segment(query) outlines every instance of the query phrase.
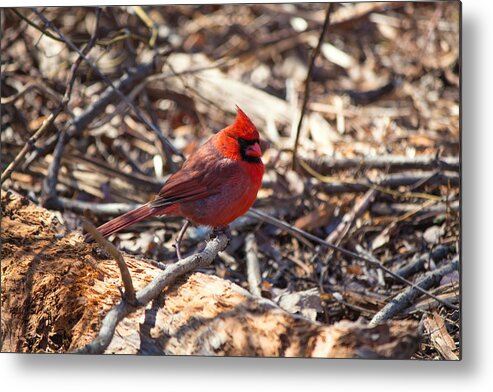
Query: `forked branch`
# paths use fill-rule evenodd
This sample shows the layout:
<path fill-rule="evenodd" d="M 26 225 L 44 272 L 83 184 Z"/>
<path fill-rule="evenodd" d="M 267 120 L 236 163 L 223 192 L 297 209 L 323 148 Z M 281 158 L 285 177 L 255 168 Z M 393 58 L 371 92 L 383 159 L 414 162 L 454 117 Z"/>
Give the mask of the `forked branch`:
<path fill-rule="evenodd" d="M 224 234 L 219 234 L 217 237 L 208 242 L 206 247 L 203 251 L 185 258 L 170 266 L 154 278 L 154 280 L 141 290 L 136 293 L 136 300 L 139 306 L 145 306 L 151 301 L 157 298 L 165 287 L 171 284 L 179 277 L 198 268 L 204 268 L 211 264 L 219 252 L 225 249 L 228 243 L 228 237 Z M 102 325 L 98 335 L 94 340 L 83 347 L 74 351 L 76 353 L 102 354 L 111 342 L 118 323 L 137 308 L 124 300 L 112 308 L 102 321 Z"/>

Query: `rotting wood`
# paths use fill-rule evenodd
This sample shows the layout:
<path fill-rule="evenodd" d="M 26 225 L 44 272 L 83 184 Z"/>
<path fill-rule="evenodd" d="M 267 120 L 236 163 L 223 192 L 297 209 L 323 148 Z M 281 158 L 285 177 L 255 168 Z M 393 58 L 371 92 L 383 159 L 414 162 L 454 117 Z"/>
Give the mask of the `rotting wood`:
<path fill-rule="evenodd" d="M 443 319 L 436 311 L 433 311 L 431 315 L 427 315 L 427 316 L 424 320 L 424 325 L 427 331 L 431 336 L 430 338 L 432 343 L 440 354 L 447 360 L 459 360 L 459 356 L 453 351 L 456 351 L 456 347 L 454 341 L 448 332 Z"/>
<path fill-rule="evenodd" d="M 214 276 L 195 273 L 170 284 L 147 308 L 140 308 L 121 321 L 105 353 L 278 356 L 357 357 L 383 357 L 408 358 L 417 347 L 417 323 L 410 321 L 392 321 L 369 329 L 365 324 L 344 321 L 332 326 L 322 325 L 288 313 L 270 301 L 253 296 L 237 285 Z M 116 264 L 99 253 L 97 246 L 84 243 L 81 234 L 67 232 L 51 213 L 10 192 L 3 192 L 2 197 L 2 209 L 4 213 L 2 236 L 3 249 L 2 272 L 2 351 L 33 352 L 64 352 L 83 347 L 97 336 L 103 318 L 119 299 L 120 274 Z M 124 255 L 136 288 L 142 290 L 163 271 L 136 257 Z"/>

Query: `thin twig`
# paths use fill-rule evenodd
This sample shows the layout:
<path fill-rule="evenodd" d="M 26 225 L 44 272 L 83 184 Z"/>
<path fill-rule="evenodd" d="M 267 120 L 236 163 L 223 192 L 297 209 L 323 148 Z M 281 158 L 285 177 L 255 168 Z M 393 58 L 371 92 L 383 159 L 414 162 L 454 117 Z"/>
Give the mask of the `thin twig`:
<path fill-rule="evenodd" d="M 144 288 L 136 293 L 136 298 L 140 306 L 145 306 L 160 295 L 165 287 L 170 285 L 179 277 L 198 268 L 202 268 L 206 267 L 212 263 L 219 252 L 224 250 L 228 243 L 228 238 L 224 233 L 220 235 L 208 242 L 206 248 L 201 252 L 190 256 L 168 267 L 154 278 L 153 281 Z M 121 320 L 136 309 L 125 301 L 121 301 L 118 305 L 111 309 L 102 321 L 102 325 L 98 335 L 94 340 L 83 347 L 74 351 L 76 353 L 100 354 L 104 352 L 111 342 L 117 326 Z"/>
<path fill-rule="evenodd" d="M 190 224 L 190 221 L 187 219 L 185 219 L 185 221 L 182 227 L 179 232 L 177 237 L 175 241 L 175 247 L 178 260 L 181 260 L 182 258 L 180 247 L 181 242 L 186 231 Z"/>
<path fill-rule="evenodd" d="M 32 83 L 24 87 L 15 94 L 7 97 L 0 97 L 0 105 L 6 105 L 15 103 L 19 99 L 21 98 L 31 90 L 36 89 L 43 93 L 50 99 L 54 101 L 55 103 L 60 104 L 63 98 L 59 96 L 58 93 L 53 90 L 49 87 L 44 85 L 41 83 Z"/>
<path fill-rule="evenodd" d="M 326 239 L 328 242 L 333 243 L 337 245 L 341 242 L 344 237 L 348 232 L 353 224 L 369 207 L 377 195 L 378 191 L 374 189 L 369 189 L 361 199 L 355 204 L 353 208 L 344 215 L 341 221 L 334 231 L 332 231 Z"/>
<path fill-rule="evenodd" d="M 297 127 L 296 135 L 293 148 L 292 167 L 294 169 L 296 165 L 297 152 L 300 133 L 305 112 L 309 97 L 310 88 L 310 83 L 315 62 L 316 58 L 317 58 L 319 53 L 327 30 L 330 22 L 330 16 L 332 8 L 332 4 L 328 4 L 327 9 L 323 26 L 319 38 L 318 43 L 316 47 L 312 53 L 308 70 L 307 76 L 305 80 L 304 89 L 304 94 L 301 112 Z"/>
<path fill-rule="evenodd" d="M 107 84 L 113 88 L 116 93 L 127 105 L 134 113 L 140 121 L 144 123 L 152 132 L 159 136 L 162 132 L 154 126 L 134 104 L 130 101 L 128 97 L 118 90 L 111 80 L 107 76 L 102 73 L 94 62 L 82 53 L 82 51 L 69 39 L 52 23 L 40 12 L 36 8 L 32 8 L 33 12 L 48 26 L 59 35 L 59 36 L 64 42 L 81 56 L 91 67 L 98 76 Z M 180 157 L 184 160 L 185 158 L 183 154 L 166 138 L 165 139 L 167 144 L 174 154 Z"/>
<path fill-rule="evenodd" d="M 115 101 L 118 95 L 111 85 L 101 95 L 97 101 L 90 105 L 79 115 L 72 120 L 67 132 L 67 140 L 75 138 L 97 117 L 104 112 L 108 105 Z M 126 73 L 114 84 L 117 90 L 127 92 L 140 83 L 148 76 L 156 71 L 156 58 L 153 58 L 151 61 L 143 63 Z M 26 169 L 34 160 L 51 152 L 54 148 L 57 142 L 57 135 L 48 139 L 43 147 L 34 152 L 27 160 L 26 165 L 22 168 Z"/>
<path fill-rule="evenodd" d="M 90 233 L 92 237 L 97 241 L 99 245 L 107 251 L 115 260 L 120 270 L 121 276 L 125 291 L 124 296 L 125 300 L 132 306 L 138 306 L 138 304 L 135 291 L 130 273 L 124 259 L 122 255 L 115 246 L 102 236 L 102 235 L 89 221 L 83 220 L 83 227 L 85 231 Z"/>
<path fill-rule="evenodd" d="M 43 206 L 49 207 L 49 202 L 57 197 L 56 187 L 58 180 L 58 175 L 60 168 L 64 147 L 66 143 L 67 136 L 66 127 L 59 133 L 59 139 L 56 146 L 54 156 L 49 168 L 47 177 L 44 179 L 41 198 Z M 63 111 L 67 107 L 70 101 L 77 71 L 83 59 L 82 55 L 87 55 L 96 43 L 97 39 L 101 14 L 101 9 L 96 7 L 96 22 L 94 31 L 89 42 L 72 66 L 70 71 L 66 89 L 61 103 Z"/>
<path fill-rule="evenodd" d="M 389 319 L 408 306 L 421 294 L 421 291 L 416 288 L 424 289 L 428 289 L 437 284 L 443 276 L 458 269 L 459 265 L 459 259 L 457 255 L 451 262 L 436 270 L 429 273 L 414 286 L 416 287 L 411 287 L 398 295 L 375 315 L 370 322 L 370 325 L 375 325 Z"/>
<path fill-rule="evenodd" d="M 48 118 L 44 120 L 40 128 L 27 140 L 25 144 L 21 150 L 1 175 L 0 183 L 3 184 L 5 180 L 9 178 L 12 173 L 23 160 L 28 153 L 35 148 L 35 144 L 46 132 L 53 123 L 57 117 L 62 111 L 63 107 L 61 104 L 55 111 L 50 114 Z"/>
<path fill-rule="evenodd" d="M 129 38 L 135 39 L 147 44 L 147 39 L 137 34 L 127 31 L 127 32 L 109 39 L 101 39 L 96 41 L 96 44 L 100 46 L 108 46 L 119 41 Z M 29 25 L 40 32 L 44 35 L 56 41 L 64 43 L 64 40 L 51 34 L 48 30 L 42 28 L 14 8 L 10 8 L 10 10 Z M 73 42 L 79 44 L 85 44 L 89 41 L 82 39 L 72 39 Z"/>
<path fill-rule="evenodd" d="M 300 235 L 323 246 L 333 249 L 347 256 L 355 258 L 363 261 L 374 267 L 381 269 L 385 272 L 399 281 L 434 299 L 444 305 L 454 310 L 458 310 L 458 307 L 446 301 L 441 299 L 429 292 L 416 285 L 410 281 L 398 275 L 380 263 L 348 250 L 332 244 L 309 233 L 288 224 L 258 210 L 251 208 L 248 213 L 266 222 L 295 234 Z"/>

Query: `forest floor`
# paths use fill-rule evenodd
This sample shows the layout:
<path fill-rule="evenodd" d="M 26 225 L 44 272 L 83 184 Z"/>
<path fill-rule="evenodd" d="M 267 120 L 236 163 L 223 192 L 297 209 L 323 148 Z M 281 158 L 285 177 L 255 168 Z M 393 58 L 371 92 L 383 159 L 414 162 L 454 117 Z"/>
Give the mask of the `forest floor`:
<path fill-rule="evenodd" d="M 423 338 L 414 359 L 457 359 L 460 355 L 460 165 L 460 3 L 371 2 L 332 6 L 327 30 L 307 84 L 310 65 L 327 13 L 327 4 L 163 6 L 139 7 L 2 9 L 1 70 L 1 148 L 2 194 L 8 188 L 55 212 L 59 221 L 72 231 L 81 227 L 81 216 L 99 224 L 154 197 L 164 182 L 203 141 L 233 121 L 236 104 L 243 109 L 260 129 L 266 172 L 254 209 L 362 257 L 352 257 L 252 212 L 232 223 L 233 238 L 228 247 L 204 273 L 217 275 L 275 302 L 288 311 L 330 325 L 342 320 L 403 319 L 419 321 Z M 148 219 L 111 238 L 124 251 L 168 264 L 176 262 L 174 241 L 182 223 L 178 217 Z M 209 230 L 191 226 L 181 248 L 186 256 L 202 249 Z M 388 271 L 417 284 L 428 278 L 427 294 L 410 292 L 410 284 L 391 276 Z M 129 107 L 101 75 L 105 76 L 133 103 Z M 398 310 L 385 313 L 392 299 L 401 304 Z M 78 47 L 92 62 L 79 61 Z M 306 108 L 302 110 L 307 86 L 309 93 Z M 303 117 L 298 140 L 296 136 L 302 111 Z"/>

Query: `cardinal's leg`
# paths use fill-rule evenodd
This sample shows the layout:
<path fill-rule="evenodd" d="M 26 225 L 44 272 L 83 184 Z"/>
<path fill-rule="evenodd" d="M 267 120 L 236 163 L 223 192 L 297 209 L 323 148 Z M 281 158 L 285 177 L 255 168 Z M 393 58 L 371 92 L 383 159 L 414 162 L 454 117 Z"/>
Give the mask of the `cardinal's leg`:
<path fill-rule="evenodd" d="M 186 219 L 175 241 L 176 255 L 177 253 L 178 260 L 180 260 L 182 259 L 180 249 L 180 244 L 183 237 L 187 229 L 190 224 L 190 220 Z"/>

